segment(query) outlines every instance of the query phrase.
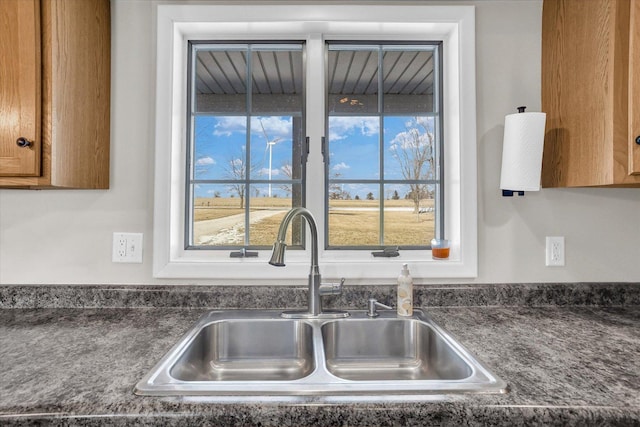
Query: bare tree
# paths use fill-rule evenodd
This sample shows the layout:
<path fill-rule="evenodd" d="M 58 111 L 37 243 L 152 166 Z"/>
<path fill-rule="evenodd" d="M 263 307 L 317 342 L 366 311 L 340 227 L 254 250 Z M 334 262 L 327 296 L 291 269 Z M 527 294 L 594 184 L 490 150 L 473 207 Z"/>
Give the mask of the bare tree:
<path fill-rule="evenodd" d="M 329 199 L 334 200 L 351 200 L 351 196 L 350 192 L 344 189 L 344 184 L 340 183 L 331 182 L 331 180 L 336 179 L 340 179 L 343 173 L 338 172 L 334 172 L 329 177 L 330 181 L 329 186 Z"/>
<path fill-rule="evenodd" d="M 415 117 L 408 125 L 406 131 L 398 134 L 394 139 L 390 147 L 393 156 L 398 162 L 400 166 L 400 170 L 405 180 L 425 180 L 433 177 L 435 165 L 434 148 L 434 135 L 432 130 L 430 130 L 424 118 Z M 409 183 L 410 190 L 409 194 L 414 203 L 414 212 L 418 214 L 420 207 L 420 200 L 428 196 L 427 184 L 419 183 Z"/>
<path fill-rule="evenodd" d="M 228 161 L 225 168 L 227 177 L 234 180 L 244 180 L 246 177 L 246 159 L 243 157 L 235 157 Z M 244 209 L 244 200 L 246 185 L 245 183 L 235 182 L 230 184 L 229 185 L 230 189 L 238 195 L 240 201 L 239 204 L 240 209 Z"/>
<path fill-rule="evenodd" d="M 225 177 L 234 181 L 227 186 L 239 197 L 239 205 L 240 209 L 244 209 L 244 198 L 245 198 L 247 170 L 246 148 L 242 147 L 236 155 L 231 157 L 226 163 L 225 168 Z M 257 170 L 257 166 L 251 167 L 251 171 Z"/>
<path fill-rule="evenodd" d="M 283 164 L 280 168 L 280 170 L 283 174 L 285 176 L 290 180 L 294 179 L 293 178 L 293 168 L 290 162 L 287 161 L 287 162 Z M 289 184 L 282 184 L 279 188 L 285 192 L 288 198 L 290 196 L 292 192 L 292 186 Z"/>

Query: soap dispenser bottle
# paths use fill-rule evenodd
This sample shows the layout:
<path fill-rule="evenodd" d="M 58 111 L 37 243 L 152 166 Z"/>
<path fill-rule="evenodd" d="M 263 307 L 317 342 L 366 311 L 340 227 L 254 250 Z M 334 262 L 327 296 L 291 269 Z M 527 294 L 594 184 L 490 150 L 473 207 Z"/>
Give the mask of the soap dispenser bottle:
<path fill-rule="evenodd" d="M 397 314 L 401 316 L 413 316 L 413 281 L 408 268 L 408 264 L 405 263 L 398 278 L 397 283 L 398 286 L 397 291 Z"/>

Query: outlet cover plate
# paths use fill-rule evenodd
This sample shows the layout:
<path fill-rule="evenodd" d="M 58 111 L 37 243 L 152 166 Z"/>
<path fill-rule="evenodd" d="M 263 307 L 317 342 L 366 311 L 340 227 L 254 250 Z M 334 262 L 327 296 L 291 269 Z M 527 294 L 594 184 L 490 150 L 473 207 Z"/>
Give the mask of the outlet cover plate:
<path fill-rule="evenodd" d="M 117 263 L 143 263 L 143 233 L 132 233 L 114 232 L 113 235 L 112 258 L 112 262 Z"/>
<path fill-rule="evenodd" d="M 546 259 L 545 266 L 565 266 L 565 240 L 564 236 L 546 236 Z"/>

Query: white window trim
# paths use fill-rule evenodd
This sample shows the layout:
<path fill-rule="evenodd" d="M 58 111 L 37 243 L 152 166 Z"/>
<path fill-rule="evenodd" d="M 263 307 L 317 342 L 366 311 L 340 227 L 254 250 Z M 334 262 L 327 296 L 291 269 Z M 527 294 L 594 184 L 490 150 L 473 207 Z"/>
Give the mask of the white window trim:
<path fill-rule="evenodd" d="M 229 259 L 227 251 L 184 250 L 184 185 L 186 161 L 187 40 L 307 39 L 307 51 L 325 49 L 322 34 L 332 33 L 331 39 L 416 40 L 416 32 L 426 40 L 443 40 L 443 89 L 445 149 L 445 235 L 453 242 L 450 260 L 431 261 L 430 251 L 401 251 L 401 256 L 385 260 L 375 259 L 366 251 L 328 251 L 320 249 L 320 267 L 324 277 L 347 277 L 351 283 L 387 282 L 397 276 L 402 263 L 409 263 L 412 274 L 419 282 L 421 278 L 462 278 L 477 277 L 477 200 L 475 62 L 475 10 L 473 6 L 363 5 L 317 5 L 305 4 L 236 6 L 232 5 L 160 5 L 156 7 L 157 19 L 156 138 L 153 275 L 159 278 L 246 279 L 304 279 L 309 271 L 309 251 L 288 251 L 286 268 L 276 268 L 267 264 L 267 250 L 259 258 Z M 307 103 L 307 134 L 311 136 L 311 149 L 308 166 L 308 179 L 316 181 L 324 176 L 319 136 L 324 134 L 324 107 Z M 322 199 L 308 197 L 307 206 L 314 214 L 321 230 L 324 226 Z M 307 82 L 323 81 L 323 66 L 307 64 Z M 322 90 L 321 85 L 308 85 L 308 90 Z M 322 114 L 313 115 L 321 107 Z"/>

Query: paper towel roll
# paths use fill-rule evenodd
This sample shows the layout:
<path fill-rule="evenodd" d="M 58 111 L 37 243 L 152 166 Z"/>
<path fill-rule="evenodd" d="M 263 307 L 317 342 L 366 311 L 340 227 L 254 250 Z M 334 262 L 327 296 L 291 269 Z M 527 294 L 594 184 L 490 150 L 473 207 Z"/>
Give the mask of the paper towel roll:
<path fill-rule="evenodd" d="M 512 114 L 505 117 L 505 122 L 500 189 L 519 191 L 540 191 L 542 161 L 546 114 L 538 112 L 525 112 Z"/>

